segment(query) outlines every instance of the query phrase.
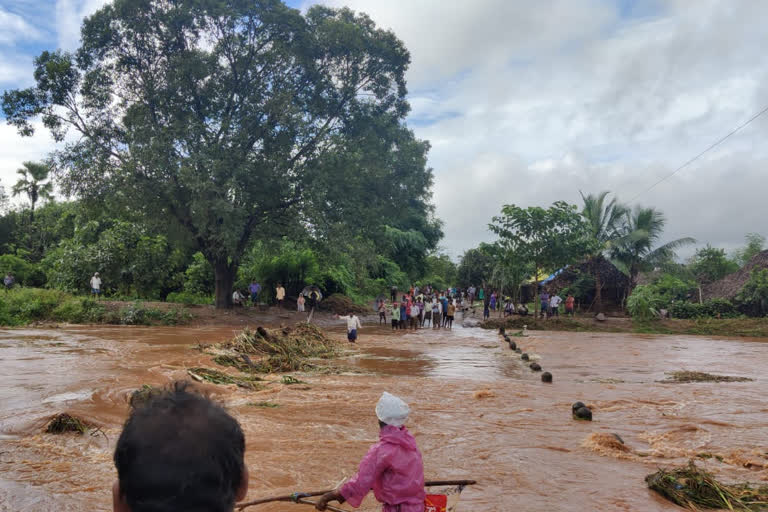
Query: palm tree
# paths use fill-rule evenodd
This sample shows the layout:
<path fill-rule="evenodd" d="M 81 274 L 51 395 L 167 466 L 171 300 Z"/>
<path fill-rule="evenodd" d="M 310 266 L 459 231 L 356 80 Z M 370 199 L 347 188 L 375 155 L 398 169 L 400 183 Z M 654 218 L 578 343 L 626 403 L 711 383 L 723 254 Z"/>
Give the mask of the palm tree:
<path fill-rule="evenodd" d="M 41 199 L 52 199 L 53 188 L 53 184 L 49 182 L 44 183 L 48 178 L 50 168 L 46 164 L 31 162 L 24 162 L 22 167 L 16 171 L 21 176 L 12 189 L 13 197 L 22 194 L 26 194 L 31 203 L 30 220 L 33 220 L 35 207 L 36 203 Z"/>
<path fill-rule="evenodd" d="M 676 258 L 675 251 L 681 247 L 695 242 L 694 238 L 686 237 L 672 241 L 660 246 L 655 247 L 662 235 L 666 220 L 661 212 L 653 208 L 636 207 L 634 211 L 626 213 L 627 234 L 612 248 L 612 254 L 618 267 L 629 276 L 627 297 L 636 286 L 638 274 L 642 271 L 649 271 Z"/>
<path fill-rule="evenodd" d="M 625 220 L 629 209 L 615 198 L 607 202 L 608 191 L 604 191 L 596 195 L 592 194 L 586 196 L 580 192 L 584 204 L 582 215 L 586 221 L 593 244 L 593 249 L 588 257 L 590 267 L 595 283 L 595 298 L 594 302 L 597 312 L 602 312 L 602 285 L 600 271 L 600 264 L 606 253 L 612 249 L 615 243 L 626 235 L 626 225 Z"/>

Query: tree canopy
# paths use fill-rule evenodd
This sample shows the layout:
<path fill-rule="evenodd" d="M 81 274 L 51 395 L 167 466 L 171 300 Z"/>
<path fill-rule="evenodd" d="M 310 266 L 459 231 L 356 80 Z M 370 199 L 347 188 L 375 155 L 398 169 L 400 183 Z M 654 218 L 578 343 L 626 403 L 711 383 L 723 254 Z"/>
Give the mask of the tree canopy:
<path fill-rule="evenodd" d="M 84 20 L 81 47 L 74 53 L 44 51 L 35 61 L 35 87 L 4 92 L 2 104 L 5 115 L 23 136 L 33 134 L 32 120 L 39 116 L 60 142 L 71 129 L 79 136 L 53 155 L 57 176 L 64 193 L 95 201 L 109 200 L 134 212 L 175 225 L 213 266 L 216 276 L 216 305 L 228 306 L 238 264 L 254 236 L 276 236 L 298 225 L 315 237 L 332 232 L 333 216 L 326 212 L 342 211 L 348 218 L 368 212 L 349 199 L 364 194 L 372 205 L 405 201 L 392 226 L 406 232 L 419 229 L 442 236 L 428 205 L 431 174 L 425 167 L 427 146 L 401 125 L 407 110 L 405 77 L 410 55 L 393 33 L 378 29 L 369 17 L 349 10 L 313 6 L 304 15 L 279 1 L 115 0 Z M 376 175 L 375 189 L 365 191 L 367 175 Z"/>

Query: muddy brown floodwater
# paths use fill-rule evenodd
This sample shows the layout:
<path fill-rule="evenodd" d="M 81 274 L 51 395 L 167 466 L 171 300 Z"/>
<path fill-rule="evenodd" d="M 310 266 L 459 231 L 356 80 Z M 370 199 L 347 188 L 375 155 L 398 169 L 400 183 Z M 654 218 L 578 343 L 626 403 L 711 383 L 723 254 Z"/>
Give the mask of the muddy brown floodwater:
<path fill-rule="evenodd" d="M 679 465 L 700 454 L 712 454 L 700 464 L 726 480 L 768 480 L 768 376 L 768 345 L 755 340 L 676 336 L 534 332 L 516 342 L 554 376 L 554 384 L 544 384 L 494 332 L 456 327 L 451 331 L 425 330 L 403 334 L 365 325 L 356 350 L 334 363 L 356 371 L 330 375 L 305 374 L 298 376 L 308 384 L 289 386 L 275 383 L 256 393 L 225 386 L 209 386 L 243 425 L 247 442 L 247 461 L 251 476 L 249 498 L 332 487 L 355 472 L 358 461 L 378 436 L 373 406 L 384 389 L 406 398 L 413 410 L 409 425 L 423 452 L 427 478 L 474 478 L 480 482 L 464 491 L 460 509 L 467 512 L 527 510 L 671 511 L 679 509 L 646 489 L 643 478 L 660 467 Z M 0 511 L 110 510 L 110 485 L 116 475 L 110 458 L 128 409 L 128 395 L 143 384 L 162 385 L 185 376 L 184 367 L 211 364 L 208 356 L 190 349 L 191 343 L 224 341 L 236 332 L 231 328 L 74 327 L 63 329 L 19 329 L 0 332 Z M 80 415 L 102 427 L 104 435 L 56 436 L 41 433 L 51 415 L 64 411 Z M 657 382 L 674 370 L 694 370 L 754 378 L 752 382 L 671 384 Z M 571 420 L 571 403 L 578 400 L 593 406 L 593 423 Z M 304 505 L 281 504 L 248 508 L 255 512 L 310 510 Z M 625 449 L 615 449 L 611 432 L 623 437 Z M 252 404 L 268 400 L 280 406 L 266 409 Z M 333 335 L 343 339 L 341 327 Z"/>

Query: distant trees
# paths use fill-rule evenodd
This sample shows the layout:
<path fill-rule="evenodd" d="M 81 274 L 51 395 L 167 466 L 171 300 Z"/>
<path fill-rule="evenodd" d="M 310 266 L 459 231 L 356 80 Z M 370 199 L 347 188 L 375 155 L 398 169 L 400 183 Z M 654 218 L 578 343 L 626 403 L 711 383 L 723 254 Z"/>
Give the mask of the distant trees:
<path fill-rule="evenodd" d="M 552 204 L 549 208 L 535 207 L 524 208 L 514 205 L 507 205 L 502 208 L 502 214 L 493 218 L 493 223 L 488 226 L 499 238 L 499 244 L 502 248 L 514 253 L 514 257 L 532 265 L 536 293 L 538 298 L 538 276 L 540 271 L 560 268 L 566 264 L 581 260 L 586 255 L 593 251 L 593 242 L 589 235 L 589 229 L 584 217 L 580 215 L 576 206 L 559 201 Z"/>
<path fill-rule="evenodd" d="M 22 167 L 16 171 L 21 176 L 14 185 L 12 189 L 13 196 L 17 196 L 23 194 L 27 196 L 31 204 L 30 213 L 30 220 L 34 220 L 35 207 L 39 200 L 49 200 L 53 198 L 53 184 L 48 181 L 50 168 L 46 164 L 31 162 L 24 162 Z"/>
<path fill-rule="evenodd" d="M 762 251 L 765 245 L 766 239 L 765 237 L 757 233 L 749 233 L 745 237 L 746 243 L 745 247 L 737 250 L 734 254 L 734 259 L 739 266 L 742 267 L 746 265 L 755 255 Z"/>

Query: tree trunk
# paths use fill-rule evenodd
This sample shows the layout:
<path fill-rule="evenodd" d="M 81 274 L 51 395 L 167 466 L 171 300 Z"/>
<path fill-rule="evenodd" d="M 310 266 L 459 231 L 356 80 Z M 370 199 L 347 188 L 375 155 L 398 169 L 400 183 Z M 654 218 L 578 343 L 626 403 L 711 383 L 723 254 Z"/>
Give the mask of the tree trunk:
<path fill-rule="evenodd" d="M 595 313 L 603 313 L 602 296 L 602 285 L 601 278 L 599 270 L 594 273 L 595 283 Z"/>
<path fill-rule="evenodd" d="M 232 297 L 233 285 L 237 268 L 235 264 L 224 261 L 213 262 L 215 281 L 215 307 L 218 309 L 226 309 L 232 307 Z"/>

